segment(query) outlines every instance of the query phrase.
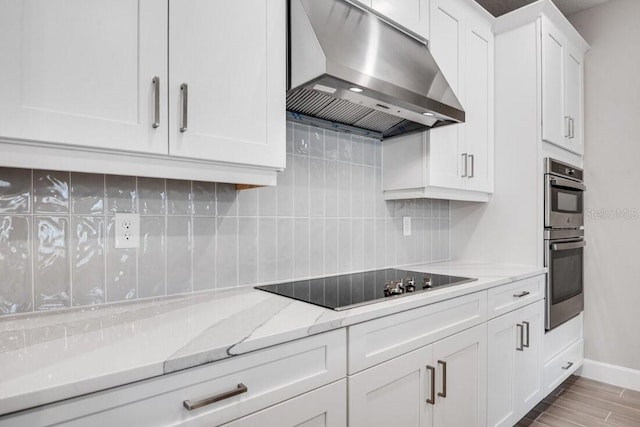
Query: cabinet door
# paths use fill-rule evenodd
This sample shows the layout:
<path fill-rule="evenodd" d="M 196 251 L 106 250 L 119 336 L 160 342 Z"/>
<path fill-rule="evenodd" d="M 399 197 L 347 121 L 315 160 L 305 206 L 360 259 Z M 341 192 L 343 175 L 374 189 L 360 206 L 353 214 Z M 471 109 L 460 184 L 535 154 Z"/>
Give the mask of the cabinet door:
<path fill-rule="evenodd" d="M 433 344 L 433 360 L 437 362 L 438 366 L 437 382 L 436 387 L 439 393 L 433 408 L 433 421 L 435 426 L 454 426 L 477 427 L 486 425 L 487 361 L 487 327 L 485 323 L 437 342 Z"/>
<path fill-rule="evenodd" d="M 541 344 L 544 333 L 544 301 L 540 301 L 517 311 L 519 317 L 518 321 L 523 324 L 524 332 L 525 346 L 523 350 L 516 353 L 516 367 L 515 372 L 518 397 L 518 401 L 520 405 L 520 415 L 523 416 L 528 412 L 543 398 L 542 371 L 542 348 Z"/>
<path fill-rule="evenodd" d="M 463 91 L 464 61 L 464 44 L 465 33 L 464 10 L 458 2 L 449 0 L 431 0 L 431 9 L 430 13 L 431 29 L 430 49 L 447 81 L 462 104 L 466 108 Z M 459 125 L 451 125 L 440 128 L 429 130 L 429 185 L 434 187 L 457 188 L 462 188 L 465 167 L 461 154 L 464 153 L 463 134 L 463 127 Z"/>
<path fill-rule="evenodd" d="M 426 346 L 368 369 L 357 374 L 349 377 L 349 426 L 354 427 L 427 427 L 431 426 L 432 410 L 432 405 L 426 403 L 426 399 L 431 397 L 431 378 L 432 372 L 426 368 L 432 358 L 432 346 Z"/>
<path fill-rule="evenodd" d="M 566 73 L 565 77 L 566 97 L 565 101 L 566 107 L 565 115 L 572 119 L 571 128 L 568 133 L 570 134 L 566 148 L 579 154 L 584 154 L 583 123 L 583 55 L 569 47 L 566 51 Z"/>
<path fill-rule="evenodd" d="M 519 406 L 517 401 L 516 380 L 516 347 L 519 347 L 519 327 L 517 327 L 519 310 L 495 318 L 488 322 L 488 394 L 487 399 L 488 427 L 511 427 L 520 419 L 519 412 Z"/>
<path fill-rule="evenodd" d="M 88 0 L 0 0 L 0 55 L 3 64 L 0 71 L 0 137 L 98 148 L 167 154 L 166 86 L 167 82 L 167 0 L 116 0 L 110 1 Z M 158 102 L 159 126 L 154 128 L 156 102 Z M 155 93 L 154 77 L 159 77 L 159 94 Z"/>
<path fill-rule="evenodd" d="M 172 156 L 281 168 L 285 166 L 285 137 L 286 21 L 285 0 L 212 1 L 202 0 L 170 1 L 169 22 L 170 79 L 169 90 L 170 104 L 169 151 Z"/>
<path fill-rule="evenodd" d="M 465 80 L 465 100 L 466 122 L 464 123 L 466 151 L 468 155 L 467 160 L 469 164 L 466 185 L 467 189 L 489 193 L 493 192 L 493 183 L 494 141 L 493 137 L 494 81 L 494 38 L 490 22 L 471 18 L 467 20 L 466 39 Z"/>
<path fill-rule="evenodd" d="M 568 121 L 565 117 L 564 109 L 565 90 L 564 86 L 565 64 L 565 41 L 561 34 L 546 18 L 542 23 L 542 136 L 545 141 L 561 146 L 565 146 L 565 139 L 568 134 Z"/>
<path fill-rule="evenodd" d="M 259 427 L 270 426 L 293 427 L 347 427 L 347 407 L 346 378 L 337 382 L 299 396 L 224 425 L 226 427 Z"/>
<path fill-rule="evenodd" d="M 429 0 L 371 0 L 371 4 L 372 8 L 394 21 L 412 31 L 426 38 L 429 37 Z"/>

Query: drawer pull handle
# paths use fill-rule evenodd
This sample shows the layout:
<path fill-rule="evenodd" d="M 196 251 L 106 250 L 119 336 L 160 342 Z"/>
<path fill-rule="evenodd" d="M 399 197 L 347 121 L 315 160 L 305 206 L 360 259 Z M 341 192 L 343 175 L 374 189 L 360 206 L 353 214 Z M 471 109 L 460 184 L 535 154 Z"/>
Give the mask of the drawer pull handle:
<path fill-rule="evenodd" d="M 531 294 L 530 293 L 529 291 L 523 291 L 522 293 L 513 295 L 514 298 L 522 298 Z"/>
<path fill-rule="evenodd" d="M 567 365 L 562 367 L 563 370 L 567 370 L 571 368 L 574 364 L 573 362 L 568 362 L 568 364 Z"/>
<path fill-rule="evenodd" d="M 442 392 L 438 392 L 438 396 L 445 398 L 447 397 L 447 363 L 444 361 L 438 360 L 438 364 L 442 365 Z"/>
<path fill-rule="evenodd" d="M 516 348 L 517 351 L 524 351 L 524 327 L 523 325 L 518 323 L 516 326 L 519 331 L 520 341 L 520 343 Z"/>
<path fill-rule="evenodd" d="M 183 403 L 184 408 L 191 411 L 211 404 L 217 402 L 245 393 L 249 390 L 243 383 L 238 384 L 236 389 L 218 394 L 195 402 L 186 399 Z"/>
<path fill-rule="evenodd" d="M 427 403 L 433 405 L 435 404 L 435 367 L 427 365 L 426 368 L 430 373 L 431 379 L 431 385 L 430 398 L 425 400 Z"/>

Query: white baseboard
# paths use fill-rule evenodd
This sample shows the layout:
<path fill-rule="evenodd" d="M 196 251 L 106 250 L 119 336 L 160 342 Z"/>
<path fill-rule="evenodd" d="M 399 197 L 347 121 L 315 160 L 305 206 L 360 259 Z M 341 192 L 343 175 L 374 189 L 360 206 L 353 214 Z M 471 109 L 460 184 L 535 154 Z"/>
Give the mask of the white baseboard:
<path fill-rule="evenodd" d="M 629 389 L 640 391 L 640 370 L 637 370 L 588 359 L 585 359 L 583 366 L 575 374 L 581 376 L 591 379 Z"/>

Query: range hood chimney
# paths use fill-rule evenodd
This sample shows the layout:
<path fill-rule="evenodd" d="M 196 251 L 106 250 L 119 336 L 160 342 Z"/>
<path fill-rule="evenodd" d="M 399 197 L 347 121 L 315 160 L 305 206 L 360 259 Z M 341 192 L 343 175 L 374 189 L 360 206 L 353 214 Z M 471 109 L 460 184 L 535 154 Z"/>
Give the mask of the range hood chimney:
<path fill-rule="evenodd" d="M 382 139 L 465 121 L 465 113 L 428 49 L 428 44 L 425 39 L 363 5 L 349 0 L 289 0 L 289 63 L 287 103 L 288 118 L 317 126 L 342 130 Z"/>

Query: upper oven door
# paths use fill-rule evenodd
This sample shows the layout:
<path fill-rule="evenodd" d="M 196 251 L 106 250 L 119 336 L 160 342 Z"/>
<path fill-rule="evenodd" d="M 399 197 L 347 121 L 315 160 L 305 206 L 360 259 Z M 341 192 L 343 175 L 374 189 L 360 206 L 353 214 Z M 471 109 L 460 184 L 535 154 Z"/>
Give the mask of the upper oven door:
<path fill-rule="evenodd" d="M 578 228 L 584 226 L 584 193 L 586 188 L 582 183 L 567 179 L 551 175 L 545 175 L 545 228 Z"/>

